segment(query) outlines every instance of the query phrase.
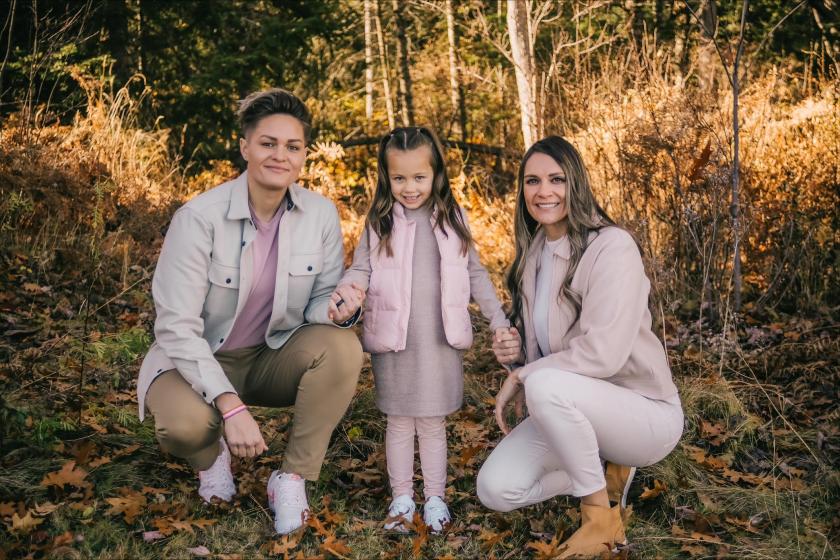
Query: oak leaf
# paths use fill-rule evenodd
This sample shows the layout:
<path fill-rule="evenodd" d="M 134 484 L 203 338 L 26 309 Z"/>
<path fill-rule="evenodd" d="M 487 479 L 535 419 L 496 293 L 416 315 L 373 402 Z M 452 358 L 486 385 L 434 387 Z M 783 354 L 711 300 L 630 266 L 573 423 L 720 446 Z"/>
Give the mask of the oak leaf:
<path fill-rule="evenodd" d="M 11 526 L 9 526 L 9 530 L 13 533 L 26 534 L 30 533 L 33 529 L 45 521 L 41 518 L 33 517 L 31 511 L 27 511 L 23 517 L 20 517 L 17 512 L 13 513 L 11 520 Z"/>
<path fill-rule="evenodd" d="M 319 547 L 319 552 L 328 553 L 342 559 L 347 559 L 348 555 L 352 553 L 352 551 L 344 541 L 337 539 L 334 535 L 330 535 Z"/>
<path fill-rule="evenodd" d="M 84 481 L 88 473 L 84 470 L 76 467 L 75 461 L 71 460 L 66 463 L 58 472 L 47 473 L 39 485 L 46 487 L 55 486 L 62 489 L 66 484 L 81 489 L 90 484 Z"/>
<path fill-rule="evenodd" d="M 548 543 L 541 541 L 532 541 L 527 543 L 526 547 L 534 550 L 535 554 L 534 558 L 537 560 L 550 560 L 560 555 L 568 546 L 559 542 L 557 535 L 555 535 Z"/>
<path fill-rule="evenodd" d="M 139 493 L 136 493 L 123 497 L 106 498 L 106 502 L 112 507 L 106 512 L 110 515 L 116 515 L 123 514 L 125 522 L 130 525 L 141 512 L 143 508 L 147 505 L 147 500 L 145 496 Z"/>
<path fill-rule="evenodd" d="M 640 494 L 640 499 L 645 500 L 652 499 L 658 496 L 667 490 L 667 485 L 663 483 L 657 479 L 654 479 L 654 483 L 652 488 L 645 487 L 641 495 Z"/>

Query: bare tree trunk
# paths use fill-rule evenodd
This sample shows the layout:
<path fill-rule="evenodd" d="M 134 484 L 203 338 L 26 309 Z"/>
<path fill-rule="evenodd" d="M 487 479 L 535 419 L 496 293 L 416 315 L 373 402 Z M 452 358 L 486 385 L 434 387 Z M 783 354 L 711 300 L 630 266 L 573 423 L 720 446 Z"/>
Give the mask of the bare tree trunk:
<path fill-rule="evenodd" d="M 147 43 L 147 37 L 146 24 L 144 14 L 143 0 L 138 0 L 138 26 L 139 30 L 138 67 L 138 71 L 142 74 L 146 75 L 147 71 L 146 57 Z"/>
<path fill-rule="evenodd" d="M 515 74 L 519 99 L 524 146 L 526 150 L 538 140 L 539 132 L 535 68 L 530 28 L 530 0 L 509 0 L 507 7 L 507 25 L 514 65 Z"/>
<path fill-rule="evenodd" d="M 115 60 L 113 72 L 120 84 L 124 83 L 133 74 L 131 61 L 127 50 L 130 43 L 129 25 L 130 11 L 124 0 L 111 0 L 104 4 L 103 22 L 107 36 L 107 46 L 110 53 Z"/>
<path fill-rule="evenodd" d="M 732 75 L 733 115 L 733 161 L 732 184 L 732 199 L 730 208 L 733 236 L 733 274 L 734 310 L 736 314 L 740 312 L 742 299 L 742 285 L 740 247 L 741 233 L 740 229 L 739 174 L 740 155 L 739 150 L 739 122 L 740 62 L 743 51 L 745 36 L 746 18 L 748 10 L 748 0 L 743 0 L 738 45 L 733 64 Z"/>
<path fill-rule="evenodd" d="M 715 76 L 715 66 L 714 62 L 715 54 L 715 50 L 714 42 L 717 36 L 718 20 L 716 5 L 715 0 L 703 0 L 700 8 L 701 30 L 701 35 L 704 41 L 699 50 L 698 57 L 698 64 L 699 68 L 698 75 L 701 87 L 706 91 L 714 91 L 717 87 Z"/>
<path fill-rule="evenodd" d="M 398 68 L 398 90 L 402 120 L 404 126 L 414 126 L 414 112 L 412 92 L 412 84 L 409 69 L 409 57 L 407 40 L 406 35 L 406 22 L 402 15 L 402 11 L 405 7 L 400 5 L 399 0 L 392 0 L 392 4 L 396 26 L 397 36 L 397 49 L 396 53 Z"/>
<path fill-rule="evenodd" d="M 638 0 L 625 0 L 625 9 L 628 15 L 628 34 L 634 45 L 637 53 L 640 53 L 642 48 L 642 39 L 644 24 Z"/>
<path fill-rule="evenodd" d="M 365 116 L 369 122 L 373 117 L 373 94 L 374 82 L 373 67 L 372 44 L 372 28 L 371 5 L 371 0 L 364 0 L 364 34 L 365 78 Z"/>
<path fill-rule="evenodd" d="M 389 128 L 394 129 L 396 125 L 395 113 L 391 91 L 390 80 L 390 72 L 387 55 L 386 46 L 382 29 L 381 16 L 381 8 L 379 0 L 375 0 L 375 9 L 374 18 L 375 22 L 380 63 L 383 75 L 383 84 Z"/>
<path fill-rule="evenodd" d="M 460 73 L 458 55 L 458 38 L 455 31 L 455 22 L 453 4 L 453 0 L 446 0 L 445 7 L 449 48 L 450 86 L 450 96 L 452 104 L 456 117 L 453 121 L 453 134 L 459 137 L 462 141 L 466 141 L 467 137 L 467 118 L 462 84 L 460 78 Z"/>

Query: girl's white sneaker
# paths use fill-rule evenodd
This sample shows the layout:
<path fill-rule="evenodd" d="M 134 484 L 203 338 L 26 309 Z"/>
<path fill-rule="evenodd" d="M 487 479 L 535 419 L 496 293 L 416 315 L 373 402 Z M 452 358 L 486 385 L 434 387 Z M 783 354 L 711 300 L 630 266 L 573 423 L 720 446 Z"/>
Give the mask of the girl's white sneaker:
<path fill-rule="evenodd" d="M 220 440 L 220 451 L 215 461 L 209 469 L 198 472 L 200 484 L 198 492 L 205 502 L 210 503 L 213 496 L 219 497 L 222 501 L 229 502 L 236 493 L 236 489 L 230 466 L 231 462 L 231 456 L 229 450 L 223 437 Z"/>
<path fill-rule="evenodd" d="M 416 506 L 410 495 L 400 495 L 393 499 L 388 510 L 388 517 L 384 526 L 385 530 L 404 533 L 409 531 L 410 524 L 412 524 Z"/>
<path fill-rule="evenodd" d="M 268 504 L 270 509 L 275 515 L 274 527 L 276 532 L 283 535 L 291 533 L 304 525 L 309 518 L 309 508 L 305 488 L 305 480 L 297 474 L 291 473 L 281 473 L 274 471 L 270 476 L 267 487 Z"/>
<path fill-rule="evenodd" d="M 424 523 L 429 527 L 432 533 L 440 533 L 447 526 L 451 523 L 451 517 L 448 509 L 444 501 L 439 496 L 431 496 L 425 503 L 423 510 Z"/>

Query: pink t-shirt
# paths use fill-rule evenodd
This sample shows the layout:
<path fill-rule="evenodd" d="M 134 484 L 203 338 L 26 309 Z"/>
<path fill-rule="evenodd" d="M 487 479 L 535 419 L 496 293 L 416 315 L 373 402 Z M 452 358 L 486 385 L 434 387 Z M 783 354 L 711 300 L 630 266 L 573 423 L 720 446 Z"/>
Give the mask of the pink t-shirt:
<path fill-rule="evenodd" d="M 258 233 L 252 242 L 253 260 L 253 284 L 246 303 L 236 320 L 229 335 L 218 351 L 226 351 L 253 346 L 265 343 L 265 335 L 272 310 L 276 278 L 279 226 L 280 220 L 286 208 L 285 199 L 269 222 L 260 222 L 249 202 L 252 219 Z"/>

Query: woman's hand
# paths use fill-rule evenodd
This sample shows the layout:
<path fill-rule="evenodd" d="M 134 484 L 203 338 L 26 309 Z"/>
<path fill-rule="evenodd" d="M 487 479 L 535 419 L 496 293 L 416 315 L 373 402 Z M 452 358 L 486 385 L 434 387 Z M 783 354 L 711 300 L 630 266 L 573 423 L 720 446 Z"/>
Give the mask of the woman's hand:
<path fill-rule="evenodd" d="M 525 396 L 523 386 L 519 378 L 519 373 L 522 368 L 517 368 L 508 374 L 496 396 L 495 411 L 495 417 L 498 425 L 506 436 L 510 431 L 505 420 L 505 410 L 510 401 L 514 400 L 514 411 L 518 422 L 523 417 L 524 413 Z"/>
<path fill-rule="evenodd" d="M 521 338 L 518 331 L 514 326 L 509 328 L 504 328 L 496 329 L 493 340 L 492 348 L 495 355 L 500 364 L 505 365 L 510 365 L 516 363 L 523 363 L 524 359 L 521 348 Z"/>
<path fill-rule="evenodd" d="M 224 427 L 225 439 L 232 454 L 241 457 L 256 457 L 268 449 L 263 438 L 258 425 L 247 408 L 224 421 Z M 216 398 L 216 404 L 222 415 L 242 404 L 238 396 L 232 393 L 225 393 Z"/>
<path fill-rule="evenodd" d="M 361 306 L 365 298 L 365 292 L 355 282 L 349 285 L 345 284 L 336 287 L 330 298 L 328 316 L 335 323 L 340 325 L 352 318 Z"/>

